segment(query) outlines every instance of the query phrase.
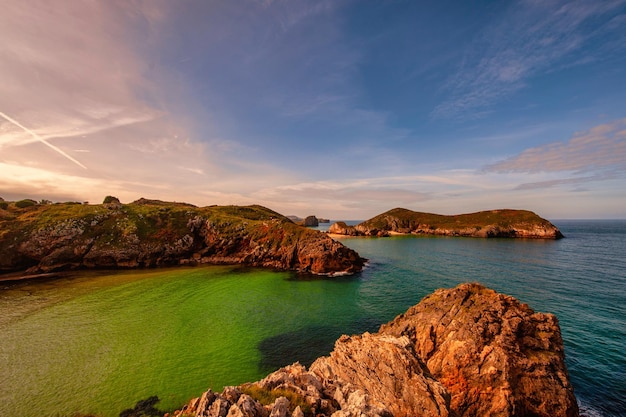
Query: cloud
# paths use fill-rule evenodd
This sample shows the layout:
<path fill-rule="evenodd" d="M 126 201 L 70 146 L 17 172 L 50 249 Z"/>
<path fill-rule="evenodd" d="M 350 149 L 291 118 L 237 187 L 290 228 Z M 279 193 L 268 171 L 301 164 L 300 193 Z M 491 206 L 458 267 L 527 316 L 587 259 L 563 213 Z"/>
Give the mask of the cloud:
<path fill-rule="evenodd" d="M 487 166 L 484 170 L 495 172 L 557 172 L 568 171 L 581 173 L 585 172 L 615 170 L 626 173 L 626 119 L 621 119 L 595 127 L 585 132 L 576 133 L 568 142 L 555 142 L 543 146 L 527 149 L 518 155 L 492 165 Z"/>
<path fill-rule="evenodd" d="M 33 138 L 47 146 L 82 168 L 87 169 L 84 165 L 77 160 L 66 153 L 62 150 L 55 146 L 51 144 L 31 130 L 22 125 L 18 122 L 9 116 L 2 112 L 0 112 L 0 116 L 6 120 L 24 131 L 32 136 Z"/>
<path fill-rule="evenodd" d="M 580 185 L 585 183 L 592 182 L 601 181 L 616 178 L 612 175 L 592 175 L 594 176 L 575 177 L 542 181 L 526 183 L 521 184 L 515 187 L 514 190 L 533 190 L 547 188 L 551 188 L 563 185 Z"/>
<path fill-rule="evenodd" d="M 160 1 L 100 1 L 86 2 L 33 0 L 28 2 L 10 2 L 4 6 L 0 18 L 1 55 L 0 82 L 0 163 L 2 167 L 1 193 L 24 197 L 99 201 L 104 195 L 117 193 L 120 198 L 134 199 L 147 194 L 157 198 L 186 199 L 199 187 L 211 186 L 229 173 L 220 165 L 229 162 L 235 152 L 225 148 L 226 141 L 214 146 L 210 125 L 204 128 L 208 143 L 199 142 L 189 125 L 170 109 L 168 100 L 177 93 L 170 92 L 178 87 L 164 68 L 155 64 L 151 48 L 159 46 L 162 34 L 157 30 L 167 17 L 168 4 Z"/>
<path fill-rule="evenodd" d="M 152 106 L 141 97 L 156 90 L 143 75 L 146 70 L 145 64 L 134 48 L 128 23 L 154 18 L 154 13 L 144 15 L 141 8 L 117 2 L 79 2 L 63 1 L 52 4 L 45 1 L 36 0 L 27 2 L 11 2 L 3 6 L 3 12 L 0 16 L 0 36 L 4 40 L 0 49 L 3 59 L 0 69 L 0 109 L 4 120 L 1 126 L 0 147 L 4 151 L 10 147 L 21 146 L 34 142 L 47 145 L 76 165 L 83 165 L 65 149 L 51 143 L 63 138 L 74 138 L 77 143 L 82 136 L 104 131 L 114 130 L 121 126 L 148 121 L 163 123 L 161 110 Z M 11 123 L 20 129 L 9 129 L 5 123 Z"/>
<path fill-rule="evenodd" d="M 449 97 L 431 111 L 431 117 L 435 119 L 458 118 L 462 119 L 481 118 L 489 107 L 521 89 L 525 88 L 534 76 L 570 66 L 581 65 L 597 60 L 607 59 L 625 48 L 623 42 L 614 42 L 615 18 L 606 17 L 608 13 L 617 10 L 625 4 L 624 0 L 602 2 L 592 1 L 567 2 L 563 1 L 543 2 L 526 1 L 517 3 L 509 8 L 496 22 L 486 27 L 468 50 L 458 72 L 448 80 L 445 90 Z M 602 41 L 596 51 L 586 48 L 590 41 L 601 36 Z M 588 22 L 593 19 L 597 29 L 589 31 Z M 605 21 L 598 25 L 598 19 Z"/>

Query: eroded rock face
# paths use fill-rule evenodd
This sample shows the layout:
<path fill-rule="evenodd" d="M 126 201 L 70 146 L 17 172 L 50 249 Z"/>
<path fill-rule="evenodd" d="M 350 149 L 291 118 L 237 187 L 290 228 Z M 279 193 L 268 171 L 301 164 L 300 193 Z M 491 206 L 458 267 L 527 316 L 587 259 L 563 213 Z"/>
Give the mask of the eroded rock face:
<path fill-rule="evenodd" d="M 278 370 L 259 382 L 226 388 L 221 395 L 209 391 L 174 414 L 213 417 L 224 416 L 271 417 L 333 416 L 337 417 L 384 416 L 496 416 L 573 417 L 578 415 L 576 401 L 568 378 L 558 322 L 553 315 L 535 312 L 513 298 L 475 284 L 463 284 L 454 289 L 437 291 L 389 323 L 382 326 L 379 333 L 340 337 L 329 357 L 318 358 L 308 370 L 298 363 Z M 264 406 L 253 397 L 260 392 L 274 393 L 277 398 Z"/>
<path fill-rule="evenodd" d="M 383 325 L 380 330 L 381 334 L 408 337 L 434 377 L 446 387 L 451 395 L 451 408 L 461 416 L 489 415 L 494 416 L 578 416 L 576 402 L 565 365 L 563 345 L 557 318 L 552 314 L 537 313 L 512 297 L 500 294 L 476 284 L 465 284 L 451 290 L 440 290 L 429 296 L 390 323 Z"/>
<path fill-rule="evenodd" d="M 0 273 L 22 271 L 32 274 L 83 268 L 129 268 L 204 264 L 239 264 L 318 274 L 354 273 L 360 271 L 364 262 L 356 252 L 335 241 L 324 233 L 297 226 L 282 215 L 260 206 L 215 206 L 200 208 L 182 203 L 171 203 L 141 199 L 126 206 L 115 202 L 99 205 L 55 205 L 37 206 L 21 210 L 14 209 L 7 220 L 0 218 Z"/>
<path fill-rule="evenodd" d="M 370 410 L 376 410 L 375 414 L 381 415 L 388 414 L 398 417 L 419 415 L 426 416 L 449 416 L 450 397 L 444 386 L 433 378 L 426 367 L 417 356 L 409 339 L 405 336 L 397 337 L 386 335 L 373 335 L 366 333 L 360 336 L 343 336 L 336 342 L 334 351 L 327 357 L 320 358 L 311 365 L 311 371 L 320 376 L 327 390 L 336 392 L 334 396 L 343 410 L 355 407 L 351 400 L 356 395 L 363 398 L 356 403 Z"/>

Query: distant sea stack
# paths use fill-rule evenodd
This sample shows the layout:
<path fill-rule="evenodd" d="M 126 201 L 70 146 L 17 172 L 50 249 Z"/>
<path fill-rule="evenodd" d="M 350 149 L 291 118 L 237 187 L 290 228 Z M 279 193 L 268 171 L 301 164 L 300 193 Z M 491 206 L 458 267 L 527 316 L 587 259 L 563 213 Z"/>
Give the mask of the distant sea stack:
<path fill-rule="evenodd" d="M 0 273 L 17 273 L 34 274 L 65 270 L 91 268 L 129 268 L 203 264 L 240 264 L 319 274 L 355 273 L 361 270 L 364 262 L 356 252 L 333 240 L 324 233 L 299 226 L 280 214 L 260 206 L 215 206 L 199 208 L 190 204 L 141 199 L 129 204 L 122 204 L 115 197 L 107 197 L 102 205 L 67 203 L 25 204 L 7 203 L 0 217 Z"/>
<path fill-rule="evenodd" d="M 475 213 L 454 215 L 445 215 L 417 212 L 402 208 L 395 208 L 372 218 L 355 226 L 348 226 L 343 223 L 336 223 L 330 226 L 329 233 L 351 236 L 388 236 L 392 234 L 404 234 L 454 236 L 490 238 L 516 238 L 559 239 L 564 237 L 558 228 L 548 221 L 540 217 L 531 211 L 506 209 L 485 211 Z"/>
<path fill-rule="evenodd" d="M 496 416 L 501 417 L 575 417 L 579 414 L 577 404 L 565 365 L 563 344 L 557 318 L 552 314 L 537 313 L 512 297 L 501 294 L 477 284 L 462 284 L 455 288 L 437 291 L 389 323 L 382 326 L 378 333 L 340 337 L 329 356 L 318 358 L 308 369 L 298 363 L 280 369 L 258 382 L 225 388 L 222 393 L 206 392 L 172 415 L 216 417 L 231 416 L 262 417 L 295 417 L 314 416 L 355 417 L 364 416 L 407 417 L 411 416 L 442 417 Z"/>
<path fill-rule="evenodd" d="M 294 215 L 290 215 L 286 218 L 288 218 L 295 223 L 299 225 L 302 225 L 306 227 L 318 227 L 320 223 L 330 223 L 330 219 L 319 218 L 314 215 L 310 215 L 303 219 Z"/>

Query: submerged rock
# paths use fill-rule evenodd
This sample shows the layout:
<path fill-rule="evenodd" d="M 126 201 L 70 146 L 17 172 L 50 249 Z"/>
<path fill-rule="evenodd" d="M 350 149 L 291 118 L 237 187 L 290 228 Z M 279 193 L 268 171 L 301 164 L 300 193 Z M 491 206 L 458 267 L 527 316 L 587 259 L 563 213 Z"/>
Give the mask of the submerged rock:
<path fill-rule="evenodd" d="M 389 323 L 382 326 L 377 334 L 365 333 L 359 336 L 342 336 L 329 356 L 317 359 L 308 369 L 297 363 L 280 369 L 258 382 L 227 388 L 220 394 L 208 391 L 173 414 L 212 417 L 224 416 L 269 417 L 333 416 L 338 417 L 381 416 L 497 416 L 578 417 L 578 409 L 565 364 L 563 347 L 557 318 L 550 314 L 536 313 L 525 304 L 477 284 L 463 284 L 453 289 L 437 291 Z"/>

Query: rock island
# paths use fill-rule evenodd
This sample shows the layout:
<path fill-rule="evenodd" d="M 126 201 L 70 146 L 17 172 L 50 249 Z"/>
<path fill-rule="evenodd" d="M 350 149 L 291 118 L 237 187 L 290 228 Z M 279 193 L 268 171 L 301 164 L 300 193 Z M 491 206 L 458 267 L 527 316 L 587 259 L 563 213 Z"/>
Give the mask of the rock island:
<path fill-rule="evenodd" d="M 355 226 L 349 226 L 342 222 L 334 223 L 329 229 L 329 233 L 338 235 L 355 236 L 388 236 L 392 234 L 413 234 L 491 238 L 496 237 L 519 238 L 558 239 L 565 237 L 556 226 L 531 211 L 506 209 L 485 211 L 467 214 L 453 215 L 445 215 L 417 212 L 402 208 L 395 208 L 372 218 Z"/>

